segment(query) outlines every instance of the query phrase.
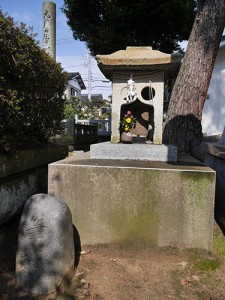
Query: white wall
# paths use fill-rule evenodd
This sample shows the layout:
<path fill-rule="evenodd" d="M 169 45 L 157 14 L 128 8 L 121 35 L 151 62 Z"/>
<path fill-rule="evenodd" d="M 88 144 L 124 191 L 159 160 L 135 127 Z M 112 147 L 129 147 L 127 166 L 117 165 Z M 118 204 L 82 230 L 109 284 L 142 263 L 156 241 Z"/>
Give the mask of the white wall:
<path fill-rule="evenodd" d="M 79 84 L 76 79 L 72 80 L 74 79 L 70 80 L 69 79 L 67 87 L 64 93 L 68 99 L 69 98 L 71 97 L 71 88 L 75 89 L 78 93 L 78 95 L 76 96 L 81 97 L 81 89 Z"/>
<path fill-rule="evenodd" d="M 203 110 L 202 123 L 202 128 L 204 134 L 205 132 L 208 136 L 213 135 L 221 134 L 225 126 L 225 43 L 224 46 L 221 42 L 221 46 L 218 52 L 214 68 L 208 92 L 208 98 L 205 103 Z"/>

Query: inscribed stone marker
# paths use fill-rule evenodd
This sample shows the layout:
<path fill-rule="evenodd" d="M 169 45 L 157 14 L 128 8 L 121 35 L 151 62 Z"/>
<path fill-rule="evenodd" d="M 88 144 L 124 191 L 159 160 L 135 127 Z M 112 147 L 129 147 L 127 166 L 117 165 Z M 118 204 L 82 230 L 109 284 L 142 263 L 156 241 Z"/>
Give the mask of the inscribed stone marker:
<path fill-rule="evenodd" d="M 71 213 L 67 205 L 63 202 L 49 195 L 43 194 L 38 194 L 29 198 L 25 205 L 19 227 L 18 248 L 16 258 L 16 275 L 19 285 L 25 290 L 38 295 L 46 295 L 55 291 L 60 285 L 64 279 L 71 279 L 74 274 L 74 267 L 75 253 L 73 235 L 72 218 Z"/>

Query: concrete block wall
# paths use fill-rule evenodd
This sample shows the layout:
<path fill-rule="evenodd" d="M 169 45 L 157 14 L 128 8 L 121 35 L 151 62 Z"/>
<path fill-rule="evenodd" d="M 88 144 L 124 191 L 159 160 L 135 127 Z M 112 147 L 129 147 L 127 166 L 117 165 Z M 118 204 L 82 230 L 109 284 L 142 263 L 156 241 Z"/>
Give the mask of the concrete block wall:
<path fill-rule="evenodd" d="M 34 194 L 39 193 L 47 193 L 48 171 L 48 163 L 50 163 L 65 158 L 68 154 L 67 146 L 60 146 L 54 145 L 47 147 L 25 151 L 19 151 L 15 153 L 6 155 L 0 155 L 0 225 L 1 225 L 9 220 L 16 214 L 20 213 L 27 199 Z"/>

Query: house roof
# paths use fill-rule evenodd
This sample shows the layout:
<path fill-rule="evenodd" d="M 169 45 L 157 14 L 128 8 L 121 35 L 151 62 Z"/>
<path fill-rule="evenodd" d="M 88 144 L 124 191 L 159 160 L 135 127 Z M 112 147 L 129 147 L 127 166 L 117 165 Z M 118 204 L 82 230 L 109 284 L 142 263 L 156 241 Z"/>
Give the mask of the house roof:
<path fill-rule="evenodd" d="M 102 94 L 91 94 L 91 100 L 94 102 L 101 102 L 103 101 L 103 97 Z M 81 96 L 81 100 L 86 101 L 84 100 L 88 100 L 88 94 L 82 94 Z"/>
<path fill-rule="evenodd" d="M 81 90 L 84 89 L 86 89 L 86 87 L 81 76 L 79 72 L 74 72 L 72 73 L 67 73 L 69 74 L 68 76 L 68 80 L 71 80 L 76 79 L 79 84 L 81 88 Z"/>

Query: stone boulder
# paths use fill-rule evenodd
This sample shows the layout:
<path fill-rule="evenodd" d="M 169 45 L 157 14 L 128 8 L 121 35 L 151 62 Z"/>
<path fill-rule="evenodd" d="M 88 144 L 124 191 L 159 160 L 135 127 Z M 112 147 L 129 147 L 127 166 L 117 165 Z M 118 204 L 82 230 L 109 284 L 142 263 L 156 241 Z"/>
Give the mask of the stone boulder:
<path fill-rule="evenodd" d="M 25 290 L 31 293 L 39 295 L 47 295 L 55 292 L 64 280 L 70 280 L 74 274 L 75 251 L 74 246 L 72 218 L 71 213 L 67 205 L 63 202 L 49 195 L 43 194 L 36 194 L 28 199 L 25 205 L 19 227 L 18 246 L 16 257 L 16 277 L 19 285 Z"/>

